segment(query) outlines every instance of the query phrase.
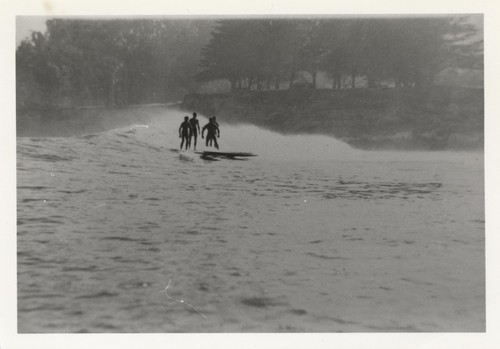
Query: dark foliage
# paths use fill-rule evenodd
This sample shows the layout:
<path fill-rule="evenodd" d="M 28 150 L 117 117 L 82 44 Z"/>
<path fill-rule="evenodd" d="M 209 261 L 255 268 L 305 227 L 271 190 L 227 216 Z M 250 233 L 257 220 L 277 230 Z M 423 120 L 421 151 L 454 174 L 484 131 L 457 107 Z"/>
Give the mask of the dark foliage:
<path fill-rule="evenodd" d="M 47 21 L 47 31 L 43 33 L 36 32 L 17 47 L 17 107 L 82 106 L 86 105 L 119 106 L 173 101 L 196 89 L 200 81 L 223 79 L 230 81 L 232 90 L 268 90 L 286 87 L 303 90 L 316 88 L 316 78 L 320 72 L 327 73 L 332 79 L 332 88 L 355 87 L 360 77 L 366 78 L 368 87 L 376 86 L 389 81 L 396 86 L 414 88 L 430 86 L 440 71 L 449 66 L 482 69 L 482 43 L 471 39 L 477 30 L 463 17 L 418 17 L 414 18 L 285 18 L 229 19 L 217 21 L 196 19 L 85 20 L 77 19 L 54 19 Z M 306 81 L 300 78 L 304 72 L 311 78 Z"/>
<path fill-rule="evenodd" d="M 213 22 L 209 21 L 144 19 L 140 20 L 82 20 L 55 19 L 47 21 L 47 33 L 33 33 L 31 39 L 23 41 L 19 46 L 16 53 L 17 67 L 17 106 L 24 107 L 46 105 L 105 105 L 109 106 L 165 102 L 179 99 L 192 88 L 195 82 L 192 78 L 198 71 L 197 67 L 200 57 L 200 50 L 208 41 Z"/>
<path fill-rule="evenodd" d="M 468 22 L 466 17 L 417 17 L 411 18 L 315 19 L 276 19 L 220 20 L 209 44 L 204 50 L 201 64 L 204 70 L 197 76 L 198 80 L 226 79 L 230 81 L 232 89 L 277 89 L 280 81 L 288 81 L 290 88 L 294 86 L 297 71 L 307 72 L 311 77 L 311 87 L 316 88 L 316 77 L 319 71 L 328 72 L 333 79 L 333 88 L 341 88 L 341 77 L 350 76 L 350 87 L 355 87 L 356 78 L 363 76 L 368 79 L 368 86 L 374 86 L 383 81 L 391 80 L 397 87 L 427 87 L 432 83 L 437 73 L 450 65 L 459 67 L 476 68 L 482 65 L 482 44 L 469 39 L 476 33 L 475 27 Z"/>

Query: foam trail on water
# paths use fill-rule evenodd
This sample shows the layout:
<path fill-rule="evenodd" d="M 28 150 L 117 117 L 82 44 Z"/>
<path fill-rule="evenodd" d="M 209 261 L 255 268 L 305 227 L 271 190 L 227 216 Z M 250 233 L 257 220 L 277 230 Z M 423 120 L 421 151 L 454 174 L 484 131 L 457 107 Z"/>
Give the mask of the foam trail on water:
<path fill-rule="evenodd" d="M 220 127 L 219 151 L 226 152 L 248 152 L 259 155 L 259 159 L 265 159 L 275 161 L 302 161 L 355 160 L 388 162 L 386 161 L 413 161 L 460 162 L 464 161 L 463 153 L 459 152 L 379 151 L 367 151 L 355 149 L 344 142 L 328 136 L 307 134 L 299 135 L 284 135 L 249 124 L 228 124 L 219 118 L 218 122 Z M 138 140 L 163 149 L 179 149 L 181 140 L 178 135 L 179 127 L 185 116 L 191 117 L 191 113 L 174 108 L 165 108 L 158 111 L 144 111 L 153 114 L 149 123 L 145 124 L 139 124 L 114 130 L 113 133 L 132 132 L 134 137 Z M 212 147 L 205 147 L 205 140 L 198 134 L 197 151 L 217 151 Z M 208 118 L 198 113 L 198 118 L 201 128 L 208 123 Z M 479 161 L 483 155 L 478 153 L 476 157 L 465 157 L 474 161 Z"/>
<path fill-rule="evenodd" d="M 345 143 L 331 137 L 315 135 L 283 135 L 251 125 L 239 125 L 235 126 L 222 124 L 221 127 L 224 131 L 221 146 L 230 151 L 252 152 L 269 159 L 278 160 L 315 160 L 340 159 L 352 156 L 358 152 Z"/>
<path fill-rule="evenodd" d="M 313 135 L 284 135 L 257 127 L 257 126 L 244 124 L 234 125 L 224 123 L 223 120 L 218 120 L 220 129 L 219 151 L 228 152 L 248 152 L 256 154 L 261 158 L 276 160 L 285 160 L 289 161 L 302 160 L 319 160 L 351 158 L 360 152 L 343 142 L 327 136 Z M 182 110 L 168 109 L 145 127 L 137 124 L 132 127 L 122 129 L 118 132 L 133 129 L 136 137 L 153 145 L 171 148 L 178 148 L 181 140 L 178 136 L 178 129 L 183 120 L 184 116 L 192 116 Z M 197 151 L 214 151 L 217 149 L 205 146 L 205 141 L 199 134 Z M 208 123 L 208 118 L 200 114 L 198 118 L 201 128 Z"/>

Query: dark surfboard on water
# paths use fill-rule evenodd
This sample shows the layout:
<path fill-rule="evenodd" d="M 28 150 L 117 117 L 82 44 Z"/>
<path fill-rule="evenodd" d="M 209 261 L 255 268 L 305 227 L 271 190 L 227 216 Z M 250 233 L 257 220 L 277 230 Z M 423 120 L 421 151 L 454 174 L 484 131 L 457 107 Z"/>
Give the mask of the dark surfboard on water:
<path fill-rule="evenodd" d="M 250 153 L 242 152 L 226 152 L 206 151 L 203 151 L 194 153 L 199 154 L 202 158 L 212 159 L 221 158 L 240 160 L 250 157 L 256 156 L 258 155 Z"/>
<path fill-rule="evenodd" d="M 257 156 L 258 155 L 246 152 L 229 152 L 207 151 L 195 151 L 176 149 L 173 148 L 169 151 L 177 153 L 182 157 L 186 157 L 192 159 L 193 154 L 198 154 L 202 159 L 216 161 L 220 159 L 241 160 L 245 160 L 251 157 Z"/>

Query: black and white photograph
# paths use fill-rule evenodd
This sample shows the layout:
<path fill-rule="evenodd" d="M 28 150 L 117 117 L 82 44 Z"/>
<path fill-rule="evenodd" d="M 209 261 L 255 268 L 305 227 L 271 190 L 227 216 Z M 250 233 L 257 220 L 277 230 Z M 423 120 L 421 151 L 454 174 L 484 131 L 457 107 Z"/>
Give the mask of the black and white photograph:
<path fill-rule="evenodd" d="M 293 334 L 487 334 L 487 263 L 485 165 L 485 13 L 478 12 L 401 13 L 229 14 L 68 15 L 48 12 L 42 15 L 15 14 L 15 46 L 7 53 L 15 58 L 14 123 L 15 230 L 12 234 L 15 317 L 13 327 L 20 338 L 24 335 L 161 334 L 274 334 L 278 337 Z"/>

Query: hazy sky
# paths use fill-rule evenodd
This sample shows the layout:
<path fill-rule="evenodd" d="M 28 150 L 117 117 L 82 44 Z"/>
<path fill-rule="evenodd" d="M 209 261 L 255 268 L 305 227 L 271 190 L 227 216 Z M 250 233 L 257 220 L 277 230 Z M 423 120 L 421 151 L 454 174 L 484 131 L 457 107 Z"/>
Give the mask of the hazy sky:
<path fill-rule="evenodd" d="M 45 21 L 51 17 L 41 16 L 16 16 L 16 43 L 18 44 L 25 38 L 30 36 L 32 31 L 37 31 L 44 32 L 46 28 Z"/>

